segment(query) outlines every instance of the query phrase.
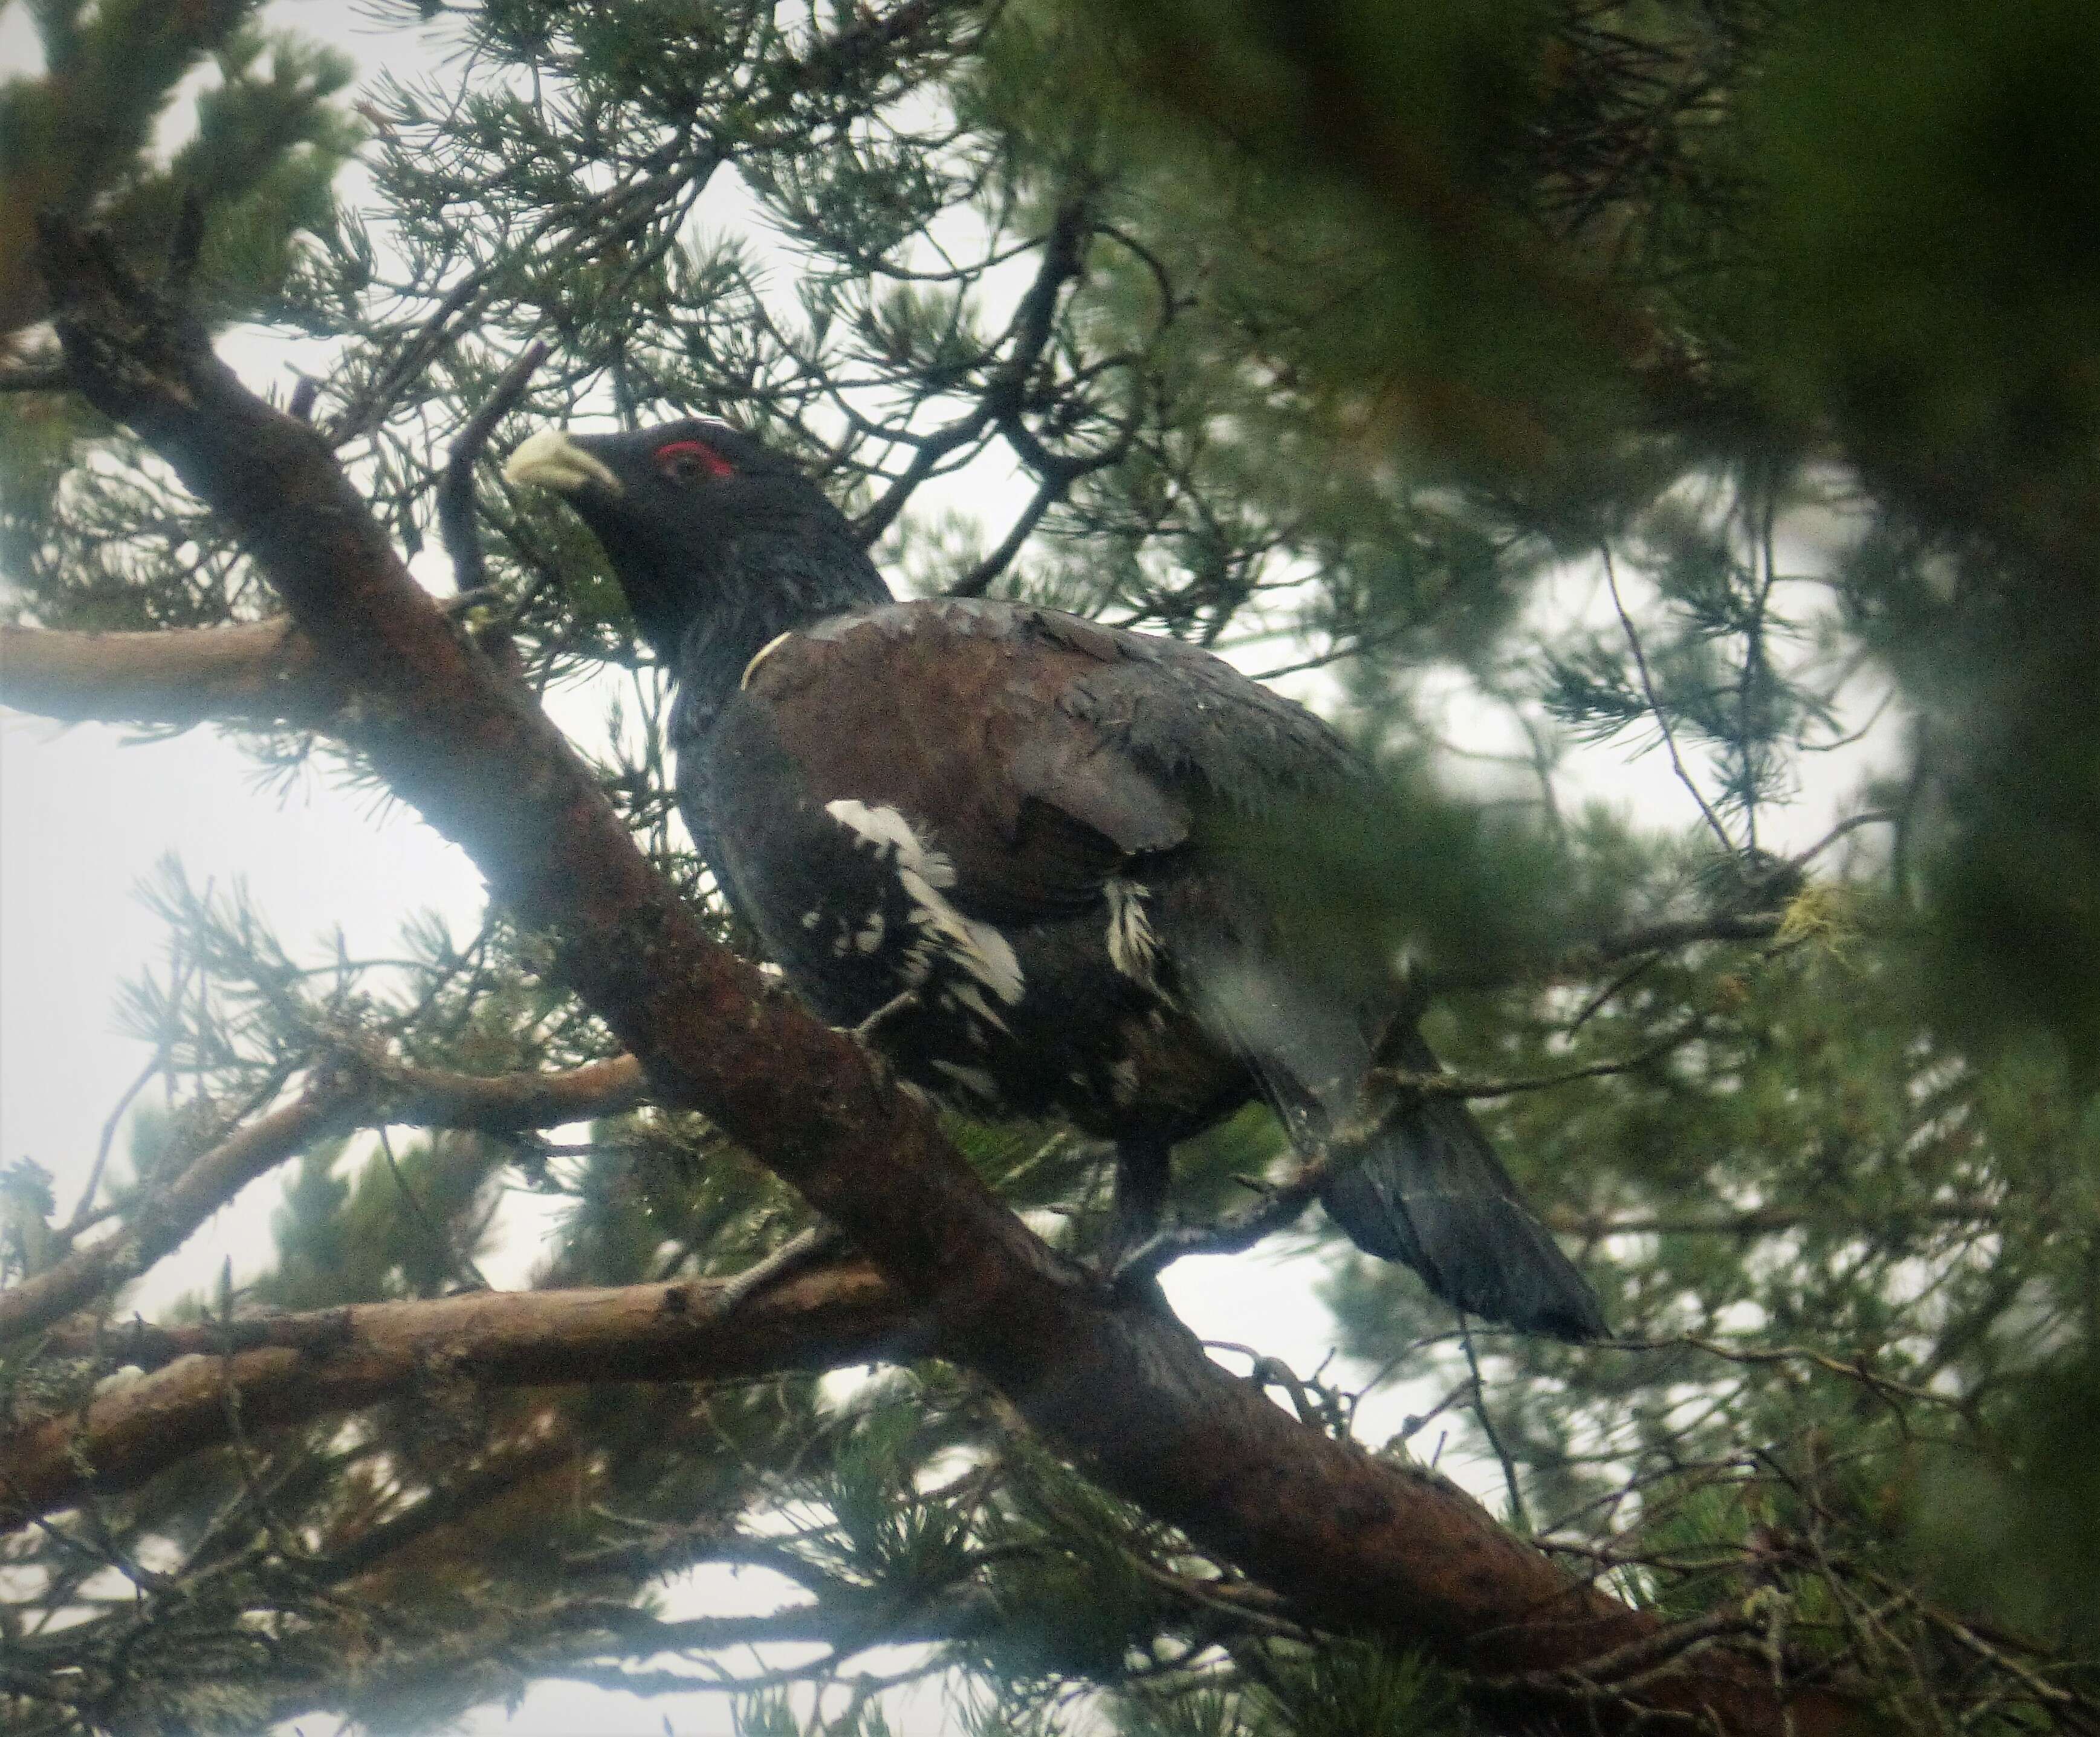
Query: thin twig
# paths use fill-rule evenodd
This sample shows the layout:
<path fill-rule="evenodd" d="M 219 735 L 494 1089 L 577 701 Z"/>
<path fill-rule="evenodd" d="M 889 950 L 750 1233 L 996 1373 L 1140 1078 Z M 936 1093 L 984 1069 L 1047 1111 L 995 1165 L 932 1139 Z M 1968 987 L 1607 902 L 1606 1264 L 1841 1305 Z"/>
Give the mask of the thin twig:
<path fill-rule="evenodd" d="M 1839 822 L 1820 839 L 1790 859 L 1790 867 L 1803 868 L 1830 847 L 1853 832 L 1871 825 L 1885 823 L 1895 824 L 1902 817 L 1894 810 L 1873 809 L 1856 813 Z"/>
<path fill-rule="evenodd" d="M 856 1041 L 864 1045 L 871 1043 L 877 1032 L 893 1018 L 918 1006 L 921 998 L 916 988 L 908 987 L 874 1010 L 850 1030 Z"/>
<path fill-rule="evenodd" d="M 1737 847 L 1683 763 L 1670 720 L 1658 701 L 1637 629 L 1624 603 L 1617 579 L 1614 561 L 1608 546 L 1600 550 L 1609 591 L 1634 659 L 1648 709 L 1656 720 L 1676 776 L 1692 796 L 1708 826 L 1713 832 L 1725 854 L 1734 856 Z"/>
<path fill-rule="evenodd" d="M 1472 1409 L 1502 1468 L 1508 1495 L 1511 1522 L 1527 1534 L 1533 1530 L 1531 1517 L 1523 1497 L 1514 1462 L 1495 1426 L 1488 1408 L 1468 1316 L 1462 1308 L 1458 1314 L 1460 1342 L 1471 1377 Z"/>
<path fill-rule="evenodd" d="M 1630 1071 L 1656 1060 L 1698 1037 L 1708 1020 L 1703 1010 L 1683 1021 L 1651 1043 L 1630 1054 L 1544 1075 L 1493 1079 L 1448 1073 L 1374 1069 L 1366 1076 L 1366 1082 L 1405 1097 L 1440 1097 L 1475 1100 L 1511 1096 Z M 1351 1127 L 1339 1131 L 1352 1144 L 1369 1138 L 1373 1130 Z"/>
<path fill-rule="evenodd" d="M 165 1064 L 169 1047 L 164 1043 L 120 1096 L 101 1130 L 95 1156 L 74 1211 L 61 1234 L 68 1240 L 78 1235 L 85 1227 L 101 1182 L 117 1133 L 124 1116 L 135 1099 Z"/>
<path fill-rule="evenodd" d="M 1631 965 L 1618 974 L 1591 997 L 1566 1028 L 1564 1036 L 1571 1037 L 1612 999 L 1656 965 L 1661 954 L 1652 953 L 1636 959 Z"/>
<path fill-rule="evenodd" d="M 1758 857 L 1757 798 L 1752 743 L 1758 676 L 1765 662 L 1764 642 L 1768 603 L 1777 580 L 1774 536 L 1777 511 L 1777 487 L 1768 467 L 1765 470 L 1758 509 L 1761 520 L 1757 544 L 1752 553 L 1750 577 L 1754 595 L 1750 622 L 1744 635 L 1745 651 L 1738 690 L 1738 742 L 1742 757 L 1742 805 L 1745 830 L 1745 855 L 1754 862 Z"/>
<path fill-rule="evenodd" d="M 1207 1224 L 1168 1227 L 1148 1238 L 1117 1263 L 1110 1282 L 1119 1289 L 1155 1276 L 1167 1266 L 1189 1255 L 1238 1253 L 1295 1223 L 1318 1194 L 1337 1163 L 1358 1154 L 1383 1133 L 1394 1116 L 1405 1113 L 1410 1099 L 1423 1096 L 1481 1100 L 1539 1090 L 1636 1069 L 1691 1040 L 1703 1029 L 1706 1016 L 1701 1012 L 1633 1054 L 1538 1078 L 1489 1080 L 1454 1074 L 1374 1068 L 1365 1076 L 1365 1088 L 1378 1087 L 1392 1096 L 1383 1105 L 1355 1114 L 1308 1153 L 1297 1171 L 1285 1183 L 1266 1190 L 1264 1200 L 1246 1210 Z"/>
<path fill-rule="evenodd" d="M 1900 1382 L 1878 1373 L 1860 1361 L 1849 1362 L 1811 1347 L 1796 1346 L 1771 1347 L 1740 1346 L 1689 1334 L 1657 1338 L 1615 1338 L 1597 1342 L 1604 1348 L 1624 1351 L 1650 1351 L 1682 1348 L 1697 1350 L 1741 1364 L 1769 1364 L 1794 1361 L 1805 1362 L 1830 1373 L 1859 1382 L 1890 1404 L 1899 1398 L 1958 1409 L 1968 1402 L 1961 1396 Z"/>
<path fill-rule="evenodd" d="M 486 560 L 475 517 L 474 470 L 497 423 L 518 402 L 532 373 L 550 353 L 550 346 L 537 341 L 528 346 L 499 379 L 488 399 L 465 425 L 452 447 L 446 471 L 438 494 L 438 515 L 441 541 L 453 566 L 455 590 L 460 593 L 478 590 L 486 584 Z"/>

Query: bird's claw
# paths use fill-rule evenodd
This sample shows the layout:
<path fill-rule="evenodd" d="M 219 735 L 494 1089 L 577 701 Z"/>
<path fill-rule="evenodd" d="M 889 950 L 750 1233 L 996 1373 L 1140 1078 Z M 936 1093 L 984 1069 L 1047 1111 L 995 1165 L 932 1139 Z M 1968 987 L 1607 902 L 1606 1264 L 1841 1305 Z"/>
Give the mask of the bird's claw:
<path fill-rule="evenodd" d="M 898 1015 L 919 1005 L 920 998 L 916 988 L 907 988 L 873 1011 L 857 1025 L 850 1029 L 850 1035 L 865 1047 L 871 1045 L 875 1035 L 883 1025 Z"/>
<path fill-rule="evenodd" d="M 492 584 L 482 584 L 435 601 L 440 613 L 450 619 L 457 620 L 465 618 L 479 609 L 501 600 L 502 594 L 500 588 Z"/>
<path fill-rule="evenodd" d="M 1171 1225 L 1154 1230 L 1133 1244 L 1119 1242 L 1108 1251 L 1103 1264 L 1108 1289 L 1123 1295 L 1155 1278 L 1161 1271 L 1185 1254 L 1200 1251 L 1211 1241 L 1211 1228 L 1199 1225 Z"/>
<path fill-rule="evenodd" d="M 1313 1193 L 1313 1179 L 1321 1173 L 1308 1170 L 1288 1184 L 1260 1184 L 1264 1197 L 1252 1207 L 1214 1221 L 1167 1226 L 1126 1247 L 1113 1250 L 1109 1267 L 1109 1285 L 1118 1291 L 1154 1276 L 1176 1261 L 1192 1254 L 1238 1254 L 1295 1221 L 1304 1211 Z"/>
<path fill-rule="evenodd" d="M 708 1313 L 713 1320 L 726 1320 L 754 1295 L 784 1279 L 805 1270 L 844 1244 L 844 1234 L 827 1223 L 806 1228 L 757 1263 L 731 1277 L 714 1294 Z"/>

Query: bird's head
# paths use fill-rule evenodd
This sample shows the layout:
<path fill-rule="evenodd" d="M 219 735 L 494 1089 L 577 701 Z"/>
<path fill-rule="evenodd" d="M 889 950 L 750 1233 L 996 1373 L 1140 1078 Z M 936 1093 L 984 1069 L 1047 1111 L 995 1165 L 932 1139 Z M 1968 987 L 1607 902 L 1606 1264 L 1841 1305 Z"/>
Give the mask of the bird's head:
<path fill-rule="evenodd" d="M 691 419 L 637 431 L 583 435 L 549 428 L 532 434 L 514 452 L 504 474 L 511 483 L 545 487 L 564 497 L 600 541 L 645 634 L 666 654 L 673 654 L 695 620 L 720 620 L 725 628 L 748 618 L 777 632 L 889 595 L 843 515 L 793 461 L 770 450 L 752 436 L 718 421 Z"/>

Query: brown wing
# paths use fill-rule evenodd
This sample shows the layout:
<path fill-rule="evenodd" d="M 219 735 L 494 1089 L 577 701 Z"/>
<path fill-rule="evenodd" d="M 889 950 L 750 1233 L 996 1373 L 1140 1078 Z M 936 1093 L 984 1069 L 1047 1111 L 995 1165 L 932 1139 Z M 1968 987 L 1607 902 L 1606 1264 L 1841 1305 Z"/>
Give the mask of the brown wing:
<path fill-rule="evenodd" d="M 957 868 L 956 898 L 990 910 L 1065 909 L 1097 898 L 1103 883 L 1139 858 L 1185 844 L 1196 808 L 1211 800 L 1255 808 L 1282 791 L 1326 788 L 1356 773 L 1348 750 L 1311 716 L 1198 650 L 1013 603 L 953 600 L 893 605 L 835 619 L 776 643 L 748 672 L 741 702 L 762 706 L 813 797 L 892 805 L 927 831 Z"/>

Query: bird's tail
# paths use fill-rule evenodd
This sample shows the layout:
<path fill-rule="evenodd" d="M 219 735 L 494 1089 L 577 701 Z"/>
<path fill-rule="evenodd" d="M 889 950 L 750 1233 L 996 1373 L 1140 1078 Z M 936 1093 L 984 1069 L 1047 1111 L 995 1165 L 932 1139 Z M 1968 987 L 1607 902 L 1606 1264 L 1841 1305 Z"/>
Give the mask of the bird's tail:
<path fill-rule="evenodd" d="M 1466 1311 L 1528 1331 L 1577 1341 L 1604 1337 L 1609 1332 L 1595 1294 L 1522 1199 L 1477 1123 L 1457 1099 L 1421 1096 L 1389 1122 L 1367 1151 L 1353 1162 L 1344 1160 L 1322 1188 L 1321 1199 L 1329 1214 L 1365 1252 L 1409 1264 L 1445 1300 Z"/>
<path fill-rule="evenodd" d="M 1389 1117 L 1367 1151 L 1340 1155 L 1321 1194 L 1329 1214 L 1365 1251 L 1410 1265 L 1437 1294 L 1458 1307 L 1524 1330 L 1582 1341 L 1608 1333 L 1595 1294 L 1527 1206 L 1477 1123 L 1457 1097 L 1418 1093 Z M 1188 946 L 1199 1003 L 1214 1027 L 1246 1059 L 1296 1144 L 1313 1148 L 1357 1108 L 1358 1093 L 1377 1050 L 1417 1075 L 1440 1071 L 1435 1055 L 1412 1027 L 1371 1039 L 1379 1022 L 1348 998 L 1307 983 L 1252 948 Z"/>

